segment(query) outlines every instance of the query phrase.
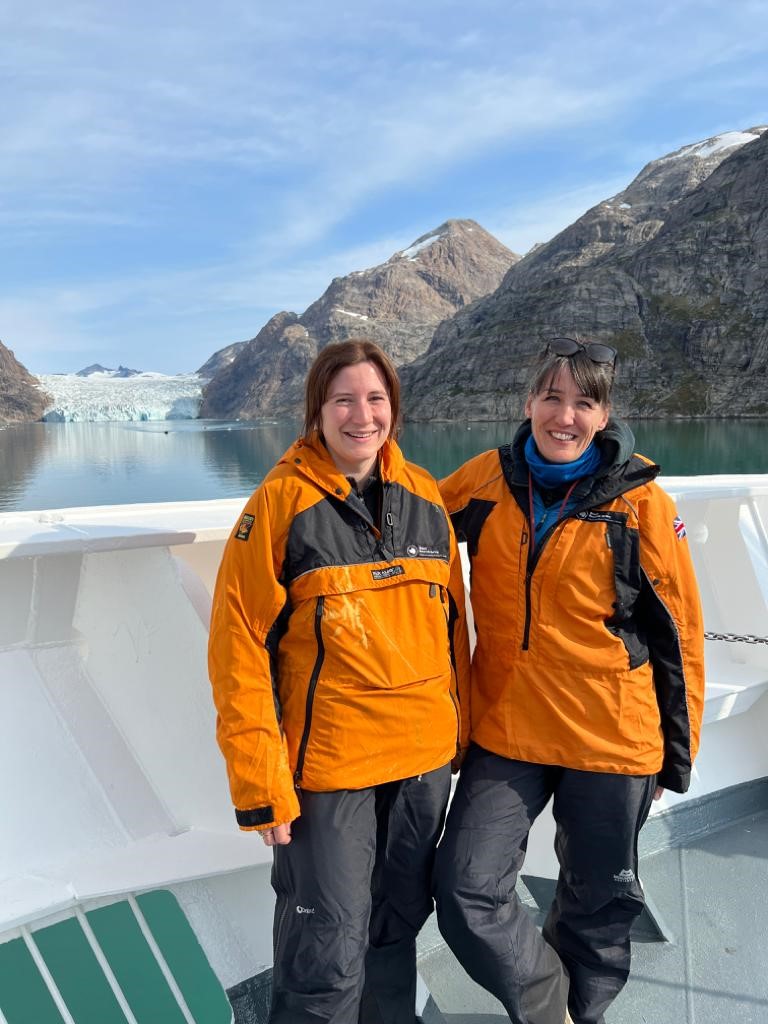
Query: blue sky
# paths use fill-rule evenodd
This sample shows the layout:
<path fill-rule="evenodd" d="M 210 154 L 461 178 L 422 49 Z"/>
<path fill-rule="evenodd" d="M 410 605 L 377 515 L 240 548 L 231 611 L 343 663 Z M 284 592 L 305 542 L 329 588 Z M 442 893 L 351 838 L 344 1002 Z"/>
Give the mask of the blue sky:
<path fill-rule="evenodd" d="M 302 312 L 335 276 L 374 265 L 450 217 L 473 217 L 518 253 L 551 237 L 591 206 L 625 187 L 646 162 L 690 142 L 768 121 L 768 6 L 761 0 L 647 0 L 643 5 L 595 0 L 461 0 L 357 0 L 122 2 L 114 0 L 3 0 L 0 18 L 0 337 L 33 372 L 74 371 L 91 362 L 173 372 L 194 370 L 217 348 L 252 336 L 280 309 Z"/>

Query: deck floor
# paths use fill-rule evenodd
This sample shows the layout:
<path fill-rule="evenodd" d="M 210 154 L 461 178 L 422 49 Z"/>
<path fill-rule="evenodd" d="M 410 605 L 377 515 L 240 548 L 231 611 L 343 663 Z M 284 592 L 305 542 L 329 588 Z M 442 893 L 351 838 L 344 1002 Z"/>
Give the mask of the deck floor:
<path fill-rule="evenodd" d="M 633 966 L 630 981 L 606 1015 L 606 1024 L 768 1024 L 768 809 L 685 845 L 650 855 L 641 861 L 642 880 L 674 941 L 633 942 Z M 447 1024 L 502 1024 L 509 1020 L 500 1004 L 468 978 L 441 941 L 432 917 L 420 940 L 419 970 Z"/>

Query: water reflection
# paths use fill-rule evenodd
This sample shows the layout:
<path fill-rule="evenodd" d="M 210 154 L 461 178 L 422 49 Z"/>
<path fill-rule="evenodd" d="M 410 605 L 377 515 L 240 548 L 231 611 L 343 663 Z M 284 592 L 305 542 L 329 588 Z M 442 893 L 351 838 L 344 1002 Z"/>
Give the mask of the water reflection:
<path fill-rule="evenodd" d="M 278 423 L 255 423 L 217 428 L 213 423 L 203 429 L 203 457 L 207 469 L 218 478 L 229 493 L 244 494 L 249 493 L 255 489 L 269 470 L 284 453 L 300 433 L 300 424 L 295 421 Z"/>
<path fill-rule="evenodd" d="M 43 424 L 14 424 L 0 430 L 0 510 L 16 508 L 31 480 L 35 475 L 46 446 L 46 436 Z"/>
<path fill-rule="evenodd" d="M 479 453 L 506 443 L 513 437 L 517 425 L 506 422 L 494 422 L 449 424 L 445 423 L 429 424 L 411 422 L 406 424 L 400 436 L 400 443 L 407 458 L 425 467 L 438 478 L 448 474 L 468 459 Z"/>
<path fill-rule="evenodd" d="M 768 473 L 768 420 L 714 420 L 668 421 L 641 420 L 629 422 L 636 436 L 636 449 L 656 461 L 665 475 L 686 475 Z"/>
<path fill-rule="evenodd" d="M 660 465 L 663 474 L 670 476 L 741 473 L 768 473 L 768 420 L 737 420 L 658 421 L 645 419 L 628 422 L 636 437 L 636 449 Z M 400 440 L 407 457 L 427 468 L 438 477 L 447 474 L 475 454 L 508 442 L 514 435 L 517 423 L 491 423 L 465 424 L 407 424 Z"/>
<path fill-rule="evenodd" d="M 0 431 L 0 510 L 37 509 L 124 503 L 192 500 L 245 496 L 252 491 L 299 433 L 297 422 L 232 424 L 209 421 L 160 421 L 143 423 L 77 423 L 17 425 Z M 660 464 L 665 475 L 693 475 L 715 473 L 768 473 L 768 421 L 633 421 L 638 449 Z M 475 454 L 509 441 L 517 425 L 509 423 L 445 424 L 408 423 L 400 438 L 407 457 L 441 477 Z"/>

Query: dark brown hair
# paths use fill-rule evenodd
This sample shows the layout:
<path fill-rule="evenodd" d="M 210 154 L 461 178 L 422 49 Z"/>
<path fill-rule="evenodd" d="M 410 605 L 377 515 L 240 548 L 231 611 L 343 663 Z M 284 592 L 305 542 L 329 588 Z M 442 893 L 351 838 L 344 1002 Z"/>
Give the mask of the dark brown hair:
<path fill-rule="evenodd" d="M 315 430 L 320 431 L 322 407 L 326 400 L 331 383 L 338 372 L 346 367 L 366 362 L 373 364 L 381 373 L 387 389 L 392 415 L 390 437 L 395 438 L 399 429 L 400 387 L 398 375 L 389 358 L 377 344 L 367 338 L 354 338 L 343 342 L 331 343 L 323 348 L 310 368 L 305 385 L 305 404 L 303 434 L 305 441 Z"/>
<path fill-rule="evenodd" d="M 570 373 L 576 386 L 581 393 L 608 409 L 611 404 L 611 395 L 615 377 L 615 363 L 597 363 L 590 359 L 586 350 L 581 350 L 570 356 L 560 356 L 545 348 L 535 367 L 529 384 L 528 395 L 532 397 L 552 389 L 562 370 L 567 369 Z M 575 335 L 573 339 L 584 344 L 588 343 L 588 339 Z"/>

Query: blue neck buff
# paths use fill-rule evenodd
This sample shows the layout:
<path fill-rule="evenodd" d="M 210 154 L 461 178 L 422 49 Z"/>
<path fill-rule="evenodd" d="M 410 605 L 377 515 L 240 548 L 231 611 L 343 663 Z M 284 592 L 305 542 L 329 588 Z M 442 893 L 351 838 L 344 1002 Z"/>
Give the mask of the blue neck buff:
<path fill-rule="evenodd" d="M 549 490 L 555 489 L 580 478 L 592 475 L 600 465 L 602 453 L 593 440 L 579 458 L 571 462 L 555 463 L 545 460 L 539 453 L 531 433 L 525 444 L 524 453 L 534 482 L 537 487 Z"/>

